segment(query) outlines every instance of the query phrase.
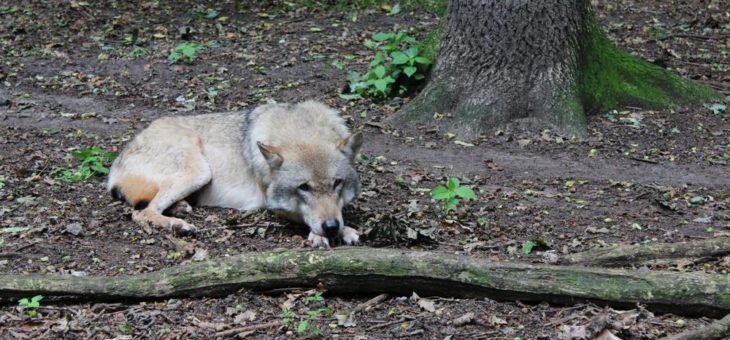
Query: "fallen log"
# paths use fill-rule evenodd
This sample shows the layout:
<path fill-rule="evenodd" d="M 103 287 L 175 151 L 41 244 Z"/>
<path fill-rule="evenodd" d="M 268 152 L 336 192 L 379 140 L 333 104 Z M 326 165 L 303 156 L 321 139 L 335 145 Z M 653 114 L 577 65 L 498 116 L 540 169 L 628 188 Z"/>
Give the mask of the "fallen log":
<path fill-rule="evenodd" d="M 711 239 L 672 243 L 651 243 L 636 245 L 620 245 L 609 247 L 593 249 L 583 252 L 565 255 L 559 262 L 563 264 L 583 265 L 588 266 L 604 266 L 608 267 L 623 266 L 642 263 L 650 260 L 661 259 L 686 258 L 718 257 L 730 254 L 730 237 L 720 237 Z"/>
<path fill-rule="evenodd" d="M 356 247 L 343 247 L 332 251 L 286 250 L 246 253 L 234 256 L 179 266 L 137 275 L 110 277 L 79 277 L 32 274 L 0 274 L 0 297 L 24 297 L 40 294 L 47 296 L 69 296 L 100 300 L 157 299 L 176 297 L 222 296 L 243 289 L 258 291 L 279 288 L 313 286 L 321 283 L 332 293 L 379 294 L 385 292 L 397 294 L 409 294 L 414 291 L 421 295 L 435 295 L 455 297 L 487 297 L 500 300 L 543 301 L 561 304 L 571 304 L 587 300 L 622 308 L 641 303 L 656 311 L 716 317 L 730 313 L 730 275 L 666 272 L 642 272 L 626 270 L 497 262 L 451 254 Z"/>

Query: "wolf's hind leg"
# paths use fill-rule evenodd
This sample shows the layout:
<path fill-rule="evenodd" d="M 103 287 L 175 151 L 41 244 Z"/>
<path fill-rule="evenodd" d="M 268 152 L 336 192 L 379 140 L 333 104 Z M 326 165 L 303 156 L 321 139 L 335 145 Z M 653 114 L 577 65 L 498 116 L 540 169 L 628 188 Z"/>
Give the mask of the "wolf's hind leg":
<path fill-rule="evenodd" d="M 180 200 L 174 204 L 165 211 L 165 214 L 170 215 L 174 217 L 182 217 L 192 213 L 192 206 L 188 202 L 184 200 Z"/>
<path fill-rule="evenodd" d="M 196 229 L 194 225 L 188 223 L 183 220 L 178 218 L 165 216 L 157 212 L 153 209 L 147 209 L 132 212 L 132 217 L 135 222 L 141 225 L 160 227 L 172 230 L 176 234 L 185 235 L 194 233 Z"/>
<path fill-rule="evenodd" d="M 174 173 L 165 174 L 165 179 L 160 186 L 157 194 L 144 209 L 133 213 L 133 218 L 137 223 L 145 225 L 153 225 L 170 229 L 174 232 L 182 234 L 189 234 L 195 232 L 195 227 L 181 219 L 173 217 L 164 216 L 163 212 L 169 208 L 174 204 L 183 200 L 188 196 L 201 188 L 211 181 L 211 171 L 208 163 L 202 153 L 196 153 L 185 156 L 184 162 L 187 166 Z"/>

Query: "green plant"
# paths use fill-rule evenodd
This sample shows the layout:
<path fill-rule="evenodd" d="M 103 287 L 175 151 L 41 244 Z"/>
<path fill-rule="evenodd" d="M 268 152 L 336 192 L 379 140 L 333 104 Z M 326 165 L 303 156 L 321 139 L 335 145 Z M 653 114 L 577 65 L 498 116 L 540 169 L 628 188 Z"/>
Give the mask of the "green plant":
<path fill-rule="evenodd" d="M 437 201 L 444 201 L 444 210 L 447 212 L 457 207 L 461 199 L 476 199 L 476 195 L 472 189 L 466 186 L 461 186 L 458 178 L 450 177 L 445 185 L 440 185 L 431 190 L 431 194 L 432 198 Z"/>
<path fill-rule="evenodd" d="M 165 338 L 165 334 L 166 335 L 172 332 L 173 331 L 169 328 L 165 327 L 166 328 L 162 328 L 157 331 L 157 338 Z"/>
<path fill-rule="evenodd" d="M 294 315 L 290 310 L 286 309 L 282 309 L 280 315 L 283 324 L 288 326 L 294 316 Z"/>
<path fill-rule="evenodd" d="M 315 294 L 307 297 L 306 299 L 307 303 L 313 303 L 320 302 L 324 301 L 324 297 L 322 296 L 322 292 L 316 292 Z"/>
<path fill-rule="evenodd" d="M 129 57 L 133 59 L 136 59 L 142 57 L 146 54 L 146 49 L 142 47 L 138 46 L 134 46 L 128 54 Z"/>
<path fill-rule="evenodd" d="M 2 190 L 5 186 L 5 180 L 6 180 L 4 176 L 0 175 L 0 190 Z"/>
<path fill-rule="evenodd" d="M 537 244 L 534 242 L 530 240 L 526 241 L 522 244 L 522 250 L 525 255 L 529 255 Z"/>
<path fill-rule="evenodd" d="M 14 235 L 17 234 L 24 232 L 30 229 L 31 228 L 25 227 L 6 227 L 4 228 L 0 228 L 0 234 L 2 234 L 6 233 Z"/>
<path fill-rule="evenodd" d="M 717 103 L 710 105 L 709 108 L 714 114 L 720 114 L 726 112 L 727 108 L 727 106 L 723 104 Z"/>
<path fill-rule="evenodd" d="M 218 95 L 219 93 L 219 89 L 213 85 L 206 90 L 206 94 L 211 104 L 215 105 L 215 99 Z"/>
<path fill-rule="evenodd" d="M 71 159 L 80 162 L 76 169 L 69 169 L 57 168 L 51 171 L 51 176 L 61 179 L 68 182 L 77 182 L 85 180 L 97 174 L 106 175 L 110 172 L 106 165 L 117 157 L 117 153 L 113 152 L 108 152 L 95 145 L 94 147 L 78 150 L 71 153 Z M 72 161 L 68 161 L 69 165 Z"/>
<path fill-rule="evenodd" d="M 300 320 L 300 321 L 297 328 L 297 332 L 298 334 L 302 334 L 306 332 L 309 327 L 309 321 L 307 320 Z"/>
<path fill-rule="evenodd" d="M 117 329 L 123 334 L 131 334 L 133 331 L 132 327 L 130 324 L 126 323 L 121 323 L 117 325 Z"/>
<path fill-rule="evenodd" d="M 182 257 L 182 252 L 178 251 L 174 251 L 172 250 L 167 252 L 166 259 L 169 260 L 175 260 L 181 257 Z"/>
<path fill-rule="evenodd" d="M 417 80 L 421 80 L 425 77 L 421 74 L 418 74 L 417 64 L 430 64 L 431 62 L 429 59 L 419 55 L 418 47 L 409 47 L 405 52 L 400 51 L 396 51 L 391 54 L 393 64 L 402 66 L 403 73 L 408 77 L 413 76 Z"/>
<path fill-rule="evenodd" d="M 26 312 L 32 319 L 38 316 L 37 310 L 40 306 L 40 302 L 44 297 L 41 295 L 35 295 L 30 300 L 27 298 L 23 298 L 18 301 L 18 307 L 22 310 L 26 311 Z"/>
<path fill-rule="evenodd" d="M 319 317 L 323 315 L 330 316 L 334 314 L 334 311 L 330 308 L 326 307 L 322 307 L 322 308 L 311 309 L 306 313 L 311 317 Z"/>
<path fill-rule="evenodd" d="M 314 327 L 311 332 L 311 334 L 313 337 L 317 337 L 321 336 L 321 329 L 318 327 Z"/>
<path fill-rule="evenodd" d="M 205 45 L 195 42 L 189 42 L 185 43 L 180 43 L 173 49 L 167 59 L 173 63 L 177 62 L 181 60 L 189 64 L 193 63 L 195 61 L 197 53 L 201 50 L 205 49 Z"/>
<path fill-rule="evenodd" d="M 352 95 L 359 96 L 379 97 L 383 98 L 394 94 L 401 95 L 405 94 L 410 87 L 426 78 L 423 73 L 426 66 L 431 64 L 431 60 L 422 54 L 416 45 L 417 41 L 403 30 L 396 33 L 390 32 L 378 33 L 372 36 L 372 40 L 365 40 L 365 47 L 377 50 L 374 58 L 369 64 L 369 68 L 367 74 L 360 74 L 354 70 L 348 73 L 349 89 Z"/>
<path fill-rule="evenodd" d="M 522 246 L 522 250 L 523 254 L 528 255 L 537 250 L 544 251 L 551 249 L 550 244 L 546 240 L 539 238 L 534 238 L 523 242 Z"/>
<path fill-rule="evenodd" d="M 205 19 L 213 19 L 217 18 L 220 14 L 218 10 L 210 8 L 206 8 L 200 5 L 195 7 L 192 11 L 192 17 L 194 21 L 201 21 Z"/>
<path fill-rule="evenodd" d="M 394 4 L 396 5 L 392 6 L 387 15 L 391 16 L 399 14 L 401 12 L 401 8 L 399 4 Z"/>

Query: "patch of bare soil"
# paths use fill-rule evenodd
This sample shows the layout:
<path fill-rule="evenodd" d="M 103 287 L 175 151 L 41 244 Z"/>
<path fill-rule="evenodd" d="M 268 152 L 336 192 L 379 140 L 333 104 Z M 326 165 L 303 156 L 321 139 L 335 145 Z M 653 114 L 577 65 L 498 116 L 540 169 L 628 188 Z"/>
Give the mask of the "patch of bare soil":
<path fill-rule="evenodd" d="M 131 209 L 111 200 L 105 190 L 103 176 L 70 184 L 53 175 L 54 169 L 68 167 L 66 159 L 71 151 L 96 145 L 115 152 L 154 118 L 248 108 L 271 99 L 279 101 L 318 99 L 342 110 L 354 128 L 366 132 L 366 143 L 358 166 L 364 183 L 363 197 L 345 211 L 348 223 L 364 232 L 364 245 L 375 247 L 426 249 L 487 258 L 496 261 L 542 261 L 540 250 L 525 255 L 521 245 L 530 240 L 564 254 L 617 243 L 670 242 L 727 235 L 730 230 L 730 122 L 727 114 L 701 106 L 652 111 L 629 107 L 590 116 L 588 139 L 575 140 L 520 123 L 493 131 L 479 139 L 463 141 L 425 125 L 396 131 L 383 123 L 405 100 L 345 101 L 337 96 L 346 83 L 346 69 L 364 70 L 372 54 L 361 43 L 375 32 L 403 29 L 423 38 L 439 20 L 434 14 L 418 11 L 389 16 L 380 10 L 340 13 L 316 6 L 308 9 L 277 2 L 236 7 L 234 1 L 89 1 L 52 2 L 35 0 L 0 7 L 0 273 L 49 273 L 114 276 L 147 272 L 192 261 L 266 249 L 303 247 L 307 230 L 263 212 L 247 215 L 229 209 L 197 208 L 186 218 L 202 230 L 196 237 L 176 238 L 164 231 L 145 231 L 131 221 Z M 19 338 L 198 338 L 242 334 L 265 338 L 322 337 L 361 338 L 564 338 L 577 334 L 595 317 L 607 314 L 624 326 L 612 332 L 624 339 L 651 339 L 706 324 L 710 320 L 651 314 L 638 306 L 631 311 L 604 310 L 602 306 L 580 303 L 570 306 L 431 297 L 393 296 L 360 313 L 345 327 L 331 314 L 351 310 L 371 297 L 336 297 L 304 289 L 263 295 L 243 292 L 225 297 L 144 302 L 104 303 L 43 300 L 36 319 L 17 309 L 16 300 L 0 300 L 0 336 Z M 598 2 L 599 20 L 619 46 L 724 92 L 730 91 L 730 65 L 727 61 L 730 15 L 725 2 L 625 1 Z M 476 191 L 479 199 L 462 203 L 448 214 L 428 193 L 449 177 L 456 177 Z M 728 273 L 730 258 L 695 264 L 678 263 L 639 268 Z M 167 56 L 173 47 L 188 40 L 206 44 L 193 64 L 170 63 Z M 210 8 L 218 14 L 206 19 Z"/>

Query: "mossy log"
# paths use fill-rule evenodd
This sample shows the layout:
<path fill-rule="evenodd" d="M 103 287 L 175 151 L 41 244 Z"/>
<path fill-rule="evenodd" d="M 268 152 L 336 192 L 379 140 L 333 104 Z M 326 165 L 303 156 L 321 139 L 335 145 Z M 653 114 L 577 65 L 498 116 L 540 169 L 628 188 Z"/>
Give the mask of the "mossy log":
<path fill-rule="evenodd" d="M 699 273 L 653 272 L 643 273 L 625 270 L 496 262 L 464 256 L 439 253 L 353 247 L 329 251 L 287 250 L 250 253 L 169 268 L 154 272 L 128 276 L 106 277 L 78 277 L 33 274 L 29 275 L 9 274 L 0 275 L 0 297 L 24 297 L 40 294 L 48 296 L 71 296 L 98 300 L 153 299 L 180 297 L 218 296 L 246 289 L 258 291 L 294 287 L 314 286 L 321 283 L 333 294 L 373 294 L 380 293 L 409 294 L 414 291 L 423 296 L 434 295 L 457 297 L 487 297 L 500 300 L 543 301 L 561 304 L 569 304 L 587 300 L 619 307 L 629 307 L 641 302 L 656 311 L 693 315 L 719 316 L 730 312 L 730 276 Z"/>
<path fill-rule="evenodd" d="M 711 239 L 674 243 L 652 243 L 636 245 L 620 245 L 609 247 L 594 249 L 583 252 L 566 255 L 559 261 L 563 264 L 578 264 L 588 266 L 622 266 L 643 263 L 647 261 L 658 259 L 693 258 L 714 257 L 724 256 L 730 254 L 730 237 L 720 237 Z"/>

